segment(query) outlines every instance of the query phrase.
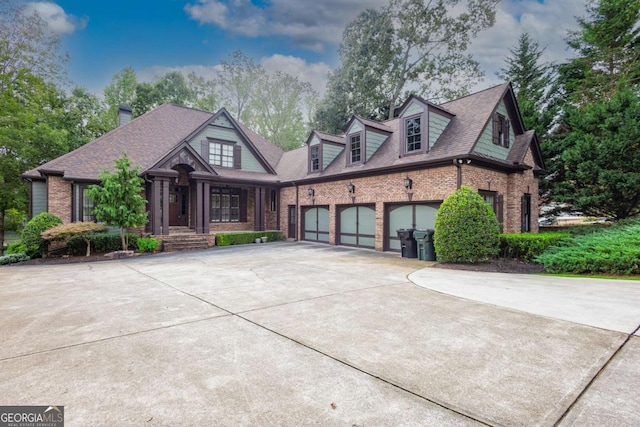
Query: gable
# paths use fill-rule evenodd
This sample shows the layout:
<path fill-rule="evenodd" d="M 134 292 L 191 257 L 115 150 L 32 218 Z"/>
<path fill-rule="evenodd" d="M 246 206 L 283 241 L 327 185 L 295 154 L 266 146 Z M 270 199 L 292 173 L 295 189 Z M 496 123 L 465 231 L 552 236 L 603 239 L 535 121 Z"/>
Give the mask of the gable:
<path fill-rule="evenodd" d="M 360 132 L 363 130 L 363 126 L 362 125 L 359 121 L 355 120 L 354 120 L 350 127 L 348 129 L 346 133 L 346 135 L 349 135 L 355 133 Z"/>
<path fill-rule="evenodd" d="M 241 151 L 241 158 L 240 169 L 244 171 L 263 173 L 268 173 L 267 169 L 265 168 L 244 139 L 230 122 L 221 114 L 211 123 L 191 138 L 188 142 L 191 147 L 208 162 L 208 155 L 202 151 L 202 141 L 207 139 L 237 145 Z M 223 124 L 226 120 L 227 125 L 223 126 L 215 124 L 216 120 Z"/>
<path fill-rule="evenodd" d="M 492 117 L 488 120 L 473 151 L 476 153 L 502 160 L 506 160 L 512 147 L 516 137 L 513 126 L 509 126 L 509 139 L 511 142 L 509 149 L 493 143 L 493 114 Z M 502 99 L 498 105 L 496 112 L 507 118 L 511 124 L 514 118 L 509 113 L 504 99 Z"/>
<path fill-rule="evenodd" d="M 410 102 L 401 113 L 400 117 L 404 118 L 423 113 L 425 110 L 425 105 L 421 102 L 420 102 L 416 99 L 414 99 L 410 101 Z"/>
<path fill-rule="evenodd" d="M 211 168 L 198 154 L 189 144 L 183 143 L 162 159 L 152 168 L 155 169 L 171 169 L 178 165 L 188 165 L 192 170 L 202 172 L 215 173 Z"/>

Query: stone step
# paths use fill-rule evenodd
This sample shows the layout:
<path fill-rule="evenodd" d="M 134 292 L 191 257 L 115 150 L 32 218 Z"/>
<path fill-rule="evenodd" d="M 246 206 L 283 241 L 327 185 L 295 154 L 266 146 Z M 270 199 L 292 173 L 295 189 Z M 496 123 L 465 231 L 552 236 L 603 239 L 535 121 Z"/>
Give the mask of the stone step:
<path fill-rule="evenodd" d="M 202 242 L 164 242 L 164 251 L 167 252 L 181 251 L 192 250 L 200 250 L 209 248 L 209 244 L 206 241 Z"/>

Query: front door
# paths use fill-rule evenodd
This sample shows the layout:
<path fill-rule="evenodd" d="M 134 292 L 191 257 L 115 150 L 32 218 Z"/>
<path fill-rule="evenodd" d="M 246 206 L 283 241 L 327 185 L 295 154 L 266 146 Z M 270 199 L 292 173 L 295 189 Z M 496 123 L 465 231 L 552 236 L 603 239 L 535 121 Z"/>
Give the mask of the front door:
<path fill-rule="evenodd" d="M 188 200 L 189 186 L 171 186 L 169 194 L 169 226 L 188 226 Z"/>

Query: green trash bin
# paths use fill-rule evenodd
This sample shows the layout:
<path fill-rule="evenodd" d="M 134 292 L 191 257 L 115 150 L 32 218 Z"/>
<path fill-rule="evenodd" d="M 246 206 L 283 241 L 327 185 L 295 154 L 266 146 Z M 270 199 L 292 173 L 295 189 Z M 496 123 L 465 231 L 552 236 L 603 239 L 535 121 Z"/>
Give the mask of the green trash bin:
<path fill-rule="evenodd" d="M 427 260 L 427 251 L 426 247 L 427 243 L 427 230 L 417 230 L 419 229 L 413 231 L 413 236 L 416 241 L 417 245 L 417 258 L 420 260 Z"/>
<path fill-rule="evenodd" d="M 436 261 L 436 255 L 434 243 L 434 236 L 435 230 L 429 229 L 427 231 L 425 249 L 425 260 L 430 261 Z"/>

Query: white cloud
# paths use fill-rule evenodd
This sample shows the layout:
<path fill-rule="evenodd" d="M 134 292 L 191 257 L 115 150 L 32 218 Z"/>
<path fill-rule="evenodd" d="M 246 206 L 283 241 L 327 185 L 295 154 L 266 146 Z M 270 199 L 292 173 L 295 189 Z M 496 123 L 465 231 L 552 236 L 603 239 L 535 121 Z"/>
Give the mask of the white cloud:
<path fill-rule="evenodd" d="M 25 4 L 24 13 L 28 15 L 36 14 L 46 22 L 51 31 L 59 35 L 70 34 L 78 30 L 84 29 L 89 19 L 85 18 L 80 19 L 72 15 L 67 14 L 62 7 L 55 3 L 49 2 L 31 2 Z"/>
<path fill-rule="evenodd" d="M 494 74 L 505 65 L 505 58 L 510 55 L 510 50 L 516 46 L 518 38 L 523 32 L 528 32 L 539 44 L 545 51 L 542 57 L 542 61 L 561 63 L 572 57 L 573 52 L 567 49 L 566 39 L 569 31 L 577 29 L 576 16 L 581 16 L 585 14 L 587 0 L 547 0 L 543 3 L 531 0 L 526 1 L 518 0 L 504 0 L 498 3 L 495 26 L 479 34 L 470 49 L 486 73 L 486 80 L 478 88 L 484 88 L 491 84 L 501 82 Z"/>
<path fill-rule="evenodd" d="M 275 54 L 271 56 L 262 58 L 259 62 L 267 72 L 281 71 L 298 78 L 301 81 L 307 82 L 322 96 L 324 95 L 328 74 L 331 70 L 330 66 L 324 62 L 310 63 L 301 58 L 292 56 L 287 56 Z"/>
<path fill-rule="evenodd" d="M 377 8 L 387 4 L 387 0 L 371 0 L 364 6 L 361 0 L 320 0 L 312 2 L 296 0 L 272 0 L 267 7 L 258 7 L 249 0 L 197 0 L 197 3 L 185 5 L 185 10 L 191 18 L 203 24 L 211 24 L 231 33 L 250 37 L 271 36 L 283 36 L 291 38 L 295 45 L 318 52 L 326 51 L 326 44 L 337 44 L 340 40 L 344 27 L 367 7 Z"/>

